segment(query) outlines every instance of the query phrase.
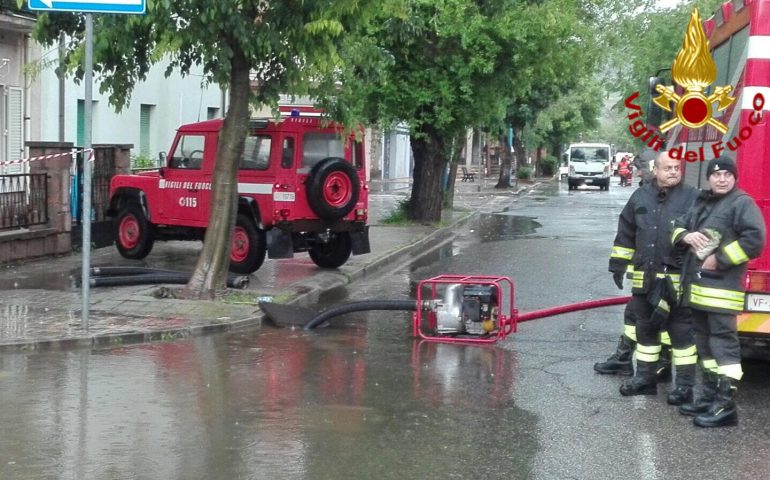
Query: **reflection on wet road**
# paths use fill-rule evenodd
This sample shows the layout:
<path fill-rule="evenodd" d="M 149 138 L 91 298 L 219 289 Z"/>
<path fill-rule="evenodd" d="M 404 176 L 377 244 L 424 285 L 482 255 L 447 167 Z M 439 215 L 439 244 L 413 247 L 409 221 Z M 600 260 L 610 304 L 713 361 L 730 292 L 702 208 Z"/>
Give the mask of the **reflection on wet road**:
<path fill-rule="evenodd" d="M 591 364 L 610 353 L 622 325 L 621 308 L 582 312 L 525 323 L 505 341 L 486 347 L 430 343 L 413 339 L 409 312 L 363 312 L 336 318 L 329 327 L 310 332 L 264 326 L 249 331 L 93 351 L 3 353 L 0 357 L 0 423 L 0 479 L 448 479 L 763 478 L 770 468 L 767 436 L 770 426 L 766 399 L 770 389 L 767 365 L 748 365 L 740 393 L 741 426 L 717 433 L 698 430 L 665 403 L 666 385 L 657 397 L 622 399 L 616 391 L 620 380 L 593 374 Z M 532 202 L 526 197 L 505 211 L 480 217 L 455 239 L 419 261 L 388 274 L 356 281 L 356 290 L 340 289 L 324 294 L 316 310 L 351 300 L 412 298 L 418 281 L 440 274 L 481 274 L 510 276 L 516 284 L 516 307 L 523 311 L 618 294 L 605 269 L 617 215 L 630 192 L 567 191 L 556 186 L 543 189 Z M 9 308 L 5 317 L 34 322 L 34 312 Z"/>

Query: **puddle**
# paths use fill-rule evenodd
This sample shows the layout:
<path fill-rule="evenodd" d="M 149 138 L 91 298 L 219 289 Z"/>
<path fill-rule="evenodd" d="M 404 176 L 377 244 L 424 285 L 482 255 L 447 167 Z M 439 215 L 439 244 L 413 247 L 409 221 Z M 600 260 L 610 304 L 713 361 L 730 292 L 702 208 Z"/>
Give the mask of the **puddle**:
<path fill-rule="evenodd" d="M 482 242 L 487 242 L 505 240 L 519 238 L 534 234 L 543 225 L 535 220 L 537 217 L 522 216 L 501 214 L 484 214 L 480 216 L 479 225 L 479 234 Z"/>
<path fill-rule="evenodd" d="M 41 272 L 37 273 L 27 274 L 23 276 L 17 276 L 7 275 L 0 279 L 0 290 L 29 289 L 36 289 L 60 291 L 76 291 L 75 276 L 72 272 Z M 80 271 L 76 272 L 79 276 Z"/>

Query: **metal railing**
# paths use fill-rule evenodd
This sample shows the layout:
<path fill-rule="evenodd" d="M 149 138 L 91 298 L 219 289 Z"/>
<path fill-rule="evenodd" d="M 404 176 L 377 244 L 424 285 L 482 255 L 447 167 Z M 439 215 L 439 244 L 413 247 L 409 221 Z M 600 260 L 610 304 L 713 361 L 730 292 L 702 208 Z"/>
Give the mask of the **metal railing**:
<path fill-rule="evenodd" d="M 34 225 L 44 224 L 48 222 L 48 203 L 47 174 L 15 174 L 13 175 L 0 175 L 0 230 L 24 228 Z"/>

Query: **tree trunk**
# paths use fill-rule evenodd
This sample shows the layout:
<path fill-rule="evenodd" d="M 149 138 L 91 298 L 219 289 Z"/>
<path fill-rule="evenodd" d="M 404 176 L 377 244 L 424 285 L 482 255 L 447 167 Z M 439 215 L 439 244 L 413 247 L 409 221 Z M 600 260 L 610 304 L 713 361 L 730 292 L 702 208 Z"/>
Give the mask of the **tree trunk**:
<path fill-rule="evenodd" d="M 453 206 L 455 187 L 458 168 L 460 164 L 465 164 L 465 160 L 462 155 L 463 149 L 463 145 L 466 140 L 465 134 L 459 134 L 453 140 L 450 155 L 450 159 L 449 170 L 446 188 L 444 192 L 443 203 L 443 208 L 451 209 Z"/>
<path fill-rule="evenodd" d="M 479 129 L 474 129 L 473 131 L 471 153 L 471 164 L 478 167 L 480 174 L 482 174 L 483 170 L 481 163 L 481 133 Z"/>
<path fill-rule="evenodd" d="M 229 107 L 220 135 L 212 181 L 211 204 L 208 227 L 205 234 L 202 250 L 190 280 L 181 293 L 183 298 L 204 299 L 211 299 L 226 288 L 226 280 L 230 261 L 231 239 L 237 211 L 237 175 L 239 162 L 243 152 L 250 114 L 249 107 L 250 86 L 249 77 L 249 66 L 245 56 L 239 46 L 233 46 L 233 55 L 231 62 L 231 76 L 229 92 Z"/>
<path fill-rule="evenodd" d="M 423 126 L 420 132 L 419 138 L 412 138 L 411 145 L 414 156 L 413 185 L 409 203 L 408 218 L 413 221 L 424 223 L 435 223 L 441 221 L 442 189 L 443 174 L 446 165 L 443 140 L 430 126 Z"/>
<path fill-rule="evenodd" d="M 525 125 L 514 125 L 513 145 L 515 158 L 514 159 L 513 169 L 515 170 L 523 166 L 527 166 L 527 159 L 526 150 L 523 143 L 522 138 L 523 130 Z"/>
<path fill-rule="evenodd" d="M 498 181 L 494 188 L 499 189 L 511 188 L 510 178 L 513 170 L 512 161 L 512 156 L 506 135 L 502 135 L 499 139 L 500 143 L 499 154 L 502 161 Z"/>
<path fill-rule="evenodd" d="M 456 162 L 451 162 L 449 166 L 449 172 L 447 182 L 446 190 L 444 191 L 443 202 L 443 208 L 449 209 L 453 208 L 454 195 L 456 179 L 459 164 Z"/>

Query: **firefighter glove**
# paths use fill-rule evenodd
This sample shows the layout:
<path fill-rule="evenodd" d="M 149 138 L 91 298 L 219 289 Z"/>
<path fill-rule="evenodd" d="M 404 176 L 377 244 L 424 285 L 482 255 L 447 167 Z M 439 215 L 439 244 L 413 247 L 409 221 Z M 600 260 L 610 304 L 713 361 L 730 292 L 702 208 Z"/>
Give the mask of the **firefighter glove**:
<path fill-rule="evenodd" d="M 624 273 L 622 272 L 614 272 L 613 275 L 613 280 L 617 287 L 622 290 L 623 289 L 623 285 Z"/>

